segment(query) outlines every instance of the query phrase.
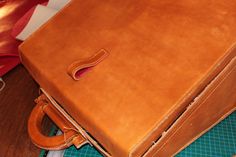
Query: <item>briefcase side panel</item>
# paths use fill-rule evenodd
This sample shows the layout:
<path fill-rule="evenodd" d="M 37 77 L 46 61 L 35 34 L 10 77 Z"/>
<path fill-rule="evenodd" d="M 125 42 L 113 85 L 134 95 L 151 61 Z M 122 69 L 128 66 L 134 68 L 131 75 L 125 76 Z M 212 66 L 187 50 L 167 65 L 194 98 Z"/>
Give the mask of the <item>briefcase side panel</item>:
<path fill-rule="evenodd" d="M 205 90 L 206 86 L 209 86 L 213 81 L 214 80 L 218 79 L 219 75 L 224 71 L 232 64 L 233 59 L 235 59 L 236 53 L 236 46 L 235 44 L 229 48 L 226 52 L 223 57 L 219 59 L 206 75 L 197 83 L 198 85 L 193 88 L 187 93 L 186 93 L 184 97 L 180 99 L 180 101 L 173 107 L 167 115 L 166 113 L 166 118 L 160 123 L 157 124 L 149 134 L 140 141 L 133 147 L 131 151 L 130 156 L 135 157 L 141 156 L 147 153 L 152 146 L 153 148 L 153 143 L 157 143 L 163 135 L 159 133 L 165 131 L 167 131 L 186 110 L 186 109 L 195 99 L 197 97 L 201 96 L 202 94 Z"/>
<path fill-rule="evenodd" d="M 163 132 L 162 137 L 146 152 L 145 157 L 154 156 L 162 157 L 167 156 L 172 156 L 176 154 L 194 141 L 227 116 L 236 110 L 236 93 L 235 95 L 236 87 L 236 82 L 235 84 L 236 76 L 236 56 L 227 66 L 205 89 L 199 96 L 195 98 L 193 102 L 188 106 L 186 110 L 166 132 Z"/>

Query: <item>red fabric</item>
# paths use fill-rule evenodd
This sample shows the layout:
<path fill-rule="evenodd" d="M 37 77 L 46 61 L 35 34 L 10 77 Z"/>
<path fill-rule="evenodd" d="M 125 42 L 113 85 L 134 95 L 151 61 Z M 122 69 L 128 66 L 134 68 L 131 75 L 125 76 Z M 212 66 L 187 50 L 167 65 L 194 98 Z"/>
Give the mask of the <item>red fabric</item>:
<path fill-rule="evenodd" d="M 4 75 L 7 72 L 18 64 L 20 63 L 18 55 L 18 46 L 21 42 L 16 40 L 15 38 L 11 36 L 12 27 L 13 27 L 17 20 L 18 20 L 33 6 L 40 3 L 46 2 L 46 0 L 2 0 L 4 1 L 0 1 L 0 22 L 1 20 L 0 30 L 0 77 Z"/>
<path fill-rule="evenodd" d="M 17 54 L 9 53 L 3 54 L 5 53 L 0 53 L 0 76 L 4 75 L 6 73 L 14 67 L 20 63 L 18 62 L 20 62 Z"/>
<path fill-rule="evenodd" d="M 12 35 L 14 37 L 16 37 L 24 28 L 28 23 L 30 19 L 33 14 L 36 7 L 35 5 L 34 7 L 32 7 L 29 11 L 28 10 L 26 14 L 17 21 L 12 30 L 11 36 Z M 41 5 L 45 5 L 46 6 L 48 2 L 44 2 L 46 3 L 42 3 Z"/>

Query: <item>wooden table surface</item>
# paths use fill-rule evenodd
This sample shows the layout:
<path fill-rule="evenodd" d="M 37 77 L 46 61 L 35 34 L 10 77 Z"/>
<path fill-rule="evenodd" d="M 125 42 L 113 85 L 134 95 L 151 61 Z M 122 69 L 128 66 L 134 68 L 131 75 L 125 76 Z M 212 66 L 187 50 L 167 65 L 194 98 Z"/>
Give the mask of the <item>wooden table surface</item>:
<path fill-rule="evenodd" d="M 27 124 L 28 118 L 34 106 L 34 99 L 38 96 L 39 90 L 37 83 L 33 80 L 29 74 L 21 64 L 4 76 L 3 79 L 6 83 L 6 86 L 3 91 L 0 92 L 0 157 L 39 157 L 40 150 L 32 144 L 28 135 L 27 130 Z M 43 131 L 46 135 L 49 131 L 52 123 L 46 118 L 43 123 Z"/>

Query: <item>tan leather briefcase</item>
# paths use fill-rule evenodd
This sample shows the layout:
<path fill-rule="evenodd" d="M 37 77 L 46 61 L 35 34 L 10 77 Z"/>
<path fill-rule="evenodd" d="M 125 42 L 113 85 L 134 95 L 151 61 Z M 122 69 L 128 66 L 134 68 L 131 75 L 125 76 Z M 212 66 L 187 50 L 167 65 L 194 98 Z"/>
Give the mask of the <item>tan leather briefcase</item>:
<path fill-rule="evenodd" d="M 173 156 L 217 123 L 236 109 L 236 49 L 234 45 L 236 38 L 236 0 L 209 1 L 204 0 L 196 1 L 187 0 L 173 1 L 132 0 L 122 1 L 77 0 L 72 2 L 24 42 L 19 48 L 22 62 L 42 88 L 43 94 L 36 100 L 37 104 L 30 117 L 28 125 L 28 130 L 33 142 L 40 147 L 47 149 L 60 149 L 74 144 L 79 147 L 86 143 L 90 143 L 99 149 L 105 156 L 122 157 L 156 156 L 161 157 Z M 40 133 L 40 125 L 42 118 L 46 113 L 60 128 L 64 133 L 64 135 L 53 137 L 46 137 Z"/>

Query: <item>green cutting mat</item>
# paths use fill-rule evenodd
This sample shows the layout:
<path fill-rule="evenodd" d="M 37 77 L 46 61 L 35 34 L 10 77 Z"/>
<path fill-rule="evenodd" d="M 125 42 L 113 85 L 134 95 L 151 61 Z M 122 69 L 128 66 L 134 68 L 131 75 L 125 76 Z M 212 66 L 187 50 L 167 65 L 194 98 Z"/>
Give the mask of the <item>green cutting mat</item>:
<path fill-rule="evenodd" d="M 103 157 L 96 149 L 88 144 L 86 145 L 81 148 L 77 150 L 74 146 L 72 146 L 65 151 L 64 156 L 65 157 Z"/>
<path fill-rule="evenodd" d="M 185 149 L 176 156 L 177 157 L 233 157 L 233 155 L 236 155 L 236 111 L 229 116 L 198 139 Z"/>
<path fill-rule="evenodd" d="M 177 157 L 231 157 L 236 154 L 236 112 L 235 112 L 229 116 L 209 131 L 198 139 L 185 149 L 176 156 Z M 96 149 L 91 146 L 88 144 L 77 150 L 74 146 L 72 146 L 65 151 L 64 157 L 102 157 L 102 156 Z"/>

